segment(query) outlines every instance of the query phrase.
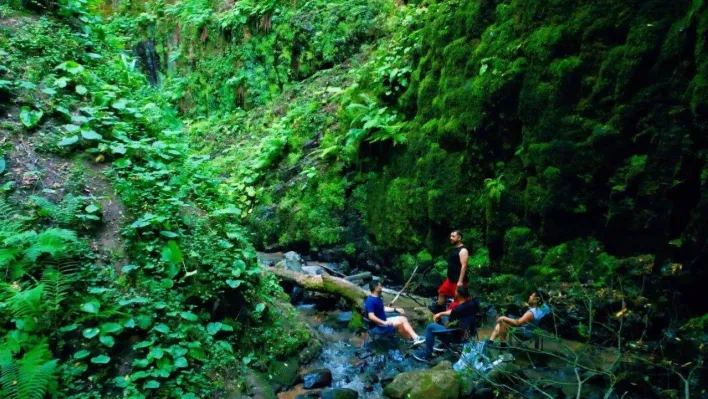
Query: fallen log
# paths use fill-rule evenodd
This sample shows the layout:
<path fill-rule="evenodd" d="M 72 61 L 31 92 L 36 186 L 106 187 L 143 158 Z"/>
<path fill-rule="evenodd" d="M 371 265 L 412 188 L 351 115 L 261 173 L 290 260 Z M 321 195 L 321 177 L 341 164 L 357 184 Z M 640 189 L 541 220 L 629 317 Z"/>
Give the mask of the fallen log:
<path fill-rule="evenodd" d="M 370 293 L 351 282 L 344 279 L 329 275 L 309 275 L 285 269 L 270 268 L 264 268 L 282 280 L 298 285 L 307 290 L 338 295 L 344 298 L 351 303 L 359 306 Z"/>
<path fill-rule="evenodd" d="M 361 273 L 345 277 L 344 279 L 348 281 L 358 283 L 370 280 L 372 279 L 372 273 L 370 272 L 365 272 Z"/>

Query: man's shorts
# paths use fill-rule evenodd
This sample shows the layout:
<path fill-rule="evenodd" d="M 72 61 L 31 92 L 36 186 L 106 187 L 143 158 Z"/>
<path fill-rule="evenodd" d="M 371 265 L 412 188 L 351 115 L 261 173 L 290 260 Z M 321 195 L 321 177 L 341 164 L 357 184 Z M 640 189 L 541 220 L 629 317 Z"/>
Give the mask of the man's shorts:
<path fill-rule="evenodd" d="M 439 288 L 438 290 L 439 294 L 440 294 L 446 297 L 454 297 L 457 287 L 457 282 L 452 282 L 448 279 L 446 278 L 445 280 Z M 468 285 L 465 283 L 463 283 L 464 286 Z"/>

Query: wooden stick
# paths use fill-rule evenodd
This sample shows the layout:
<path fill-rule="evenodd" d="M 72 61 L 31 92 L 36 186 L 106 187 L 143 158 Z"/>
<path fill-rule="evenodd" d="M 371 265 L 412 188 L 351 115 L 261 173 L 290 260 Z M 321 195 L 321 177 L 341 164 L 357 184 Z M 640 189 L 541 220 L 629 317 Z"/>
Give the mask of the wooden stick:
<path fill-rule="evenodd" d="M 395 297 L 389 304 L 389 306 L 393 305 L 393 304 L 399 297 L 403 291 L 404 291 L 411 281 L 418 269 L 418 265 L 417 264 L 413 272 L 406 283 L 398 293 Z"/>

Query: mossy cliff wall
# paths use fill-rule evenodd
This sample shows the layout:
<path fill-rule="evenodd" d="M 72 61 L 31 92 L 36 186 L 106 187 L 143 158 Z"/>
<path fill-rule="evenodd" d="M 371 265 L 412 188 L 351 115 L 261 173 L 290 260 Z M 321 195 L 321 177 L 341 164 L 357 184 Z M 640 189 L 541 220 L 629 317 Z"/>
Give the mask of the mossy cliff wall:
<path fill-rule="evenodd" d="M 696 288 L 685 276 L 703 276 L 706 239 L 707 183 L 705 126 L 708 121 L 706 38 L 708 30 L 708 7 L 703 1 L 434 1 L 404 6 L 400 12 L 415 19 L 412 23 L 401 22 L 358 71 L 355 84 L 336 100 L 326 98 L 307 115 L 327 115 L 329 122 L 294 137 L 313 139 L 317 151 L 351 138 L 350 126 L 357 126 L 349 108 L 362 93 L 374 99 L 383 116 L 394 113 L 398 131 L 406 140 L 393 146 L 395 139 L 361 141 L 353 161 L 344 154 L 322 156 L 322 163 L 290 162 L 287 167 L 317 168 L 307 188 L 278 172 L 265 179 L 266 191 L 252 221 L 264 245 L 308 243 L 318 248 L 333 244 L 391 255 L 411 252 L 423 260 L 443 252 L 448 231 L 456 227 L 468 232 L 479 273 L 507 274 L 540 282 L 566 277 L 568 264 L 556 263 L 548 254 L 565 253 L 567 262 L 605 264 L 589 272 L 599 280 L 627 267 L 634 255 L 647 254 L 654 257 L 653 274 L 677 263 L 681 265 L 673 280 L 689 294 Z M 288 228 L 305 216 L 318 222 L 294 235 Z M 380 68 L 407 68 L 402 76 L 380 79 Z M 323 190 L 346 195 L 346 202 L 331 201 Z M 303 153 L 301 144 L 285 145 L 285 153 Z M 326 106 L 333 102 L 341 107 L 335 118 Z M 277 115 L 291 115 L 293 106 Z M 393 79 L 404 82 L 397 91 Z"/>

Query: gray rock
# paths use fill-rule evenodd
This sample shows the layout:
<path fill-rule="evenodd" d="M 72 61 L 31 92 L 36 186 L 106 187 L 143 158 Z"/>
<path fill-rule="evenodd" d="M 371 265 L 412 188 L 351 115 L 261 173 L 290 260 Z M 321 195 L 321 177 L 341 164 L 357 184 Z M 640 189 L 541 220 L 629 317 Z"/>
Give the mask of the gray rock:
<path fill-rule="evenodd" d="M 332 380 L 332 375 L 330 369 L 318 369 L 312 370 L 306 373 L 303 377 L 303 386 L 305 389 L 309 389 L 327 387 L 331 386 Z"/>
<path fill-rule="evenodd" d="M 294 251 L 290 251 L 285 254 L 285 268 L 292 271 L 299 272 L 303 272 L 302 267 L 305 263 L 301 256 Z"/>

